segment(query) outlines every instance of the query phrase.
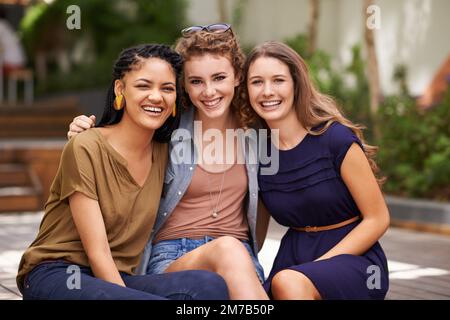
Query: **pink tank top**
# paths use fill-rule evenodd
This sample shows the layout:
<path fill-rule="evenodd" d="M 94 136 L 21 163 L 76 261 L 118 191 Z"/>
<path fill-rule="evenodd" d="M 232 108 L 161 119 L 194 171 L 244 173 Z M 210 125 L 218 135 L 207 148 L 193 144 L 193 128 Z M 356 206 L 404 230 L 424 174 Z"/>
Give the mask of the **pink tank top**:
<path fill-rule="evenodd" d="M 235 164 L 224 172 L 216 173 L 209 172 L 197 165 L 191 182 L 185 194 L 179 203 L 156 236 L 153 242 L 154 243 L 164 240 L 171 240 L 181 238 L 187 238 L 198 239 L 205 236 L 218 237 L 227 235 L 242 240 L 248 240 L 248 224 L 244 209 L 245 197 L 248 191 L 248 182 L 246 169 L 244 164 Z"/>

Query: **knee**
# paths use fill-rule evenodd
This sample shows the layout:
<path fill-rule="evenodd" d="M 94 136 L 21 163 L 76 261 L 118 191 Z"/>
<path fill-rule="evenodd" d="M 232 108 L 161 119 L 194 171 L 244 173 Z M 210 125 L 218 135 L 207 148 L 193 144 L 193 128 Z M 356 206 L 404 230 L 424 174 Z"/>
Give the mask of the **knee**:
<path fill-rule="evenodd" d="M 271 284 L 271 290 L 273 295 L 275 299 L 289 299 L 312 300 L 319 300 L 320 296 L 317 290 L 312 283 L 306 276 L 299 272 L 290 269 L 286 269 L 277 273 L 273 278 Z"/>
<path fill-rule="evenodd" d="M 229 236 L 224 236 L 214 240 L 218 242 L 216 242 L 214 248 L 213 247 L 214 264 L 216 267 L 214 271 L 221 273 L 225 270 L 243 270 L 247 268 L 253 268 L 253 263 L 250 255 L 243 243 L 239 240 L 233 237 Z"/>
<path fill-rule="evenodd" d="M 241 241 L 231 236 L 223 236 L 214 240 L 216 245 L 217 249 L 225 251 L 234 250 L 232 249 L 244 247 L 242 248 L 246 249 L 245 248 Z"/>
<path fill-rule="evenodd" d="M 222 257 L 232 257 L 235 262 L 239 256 L 243 254 L 248 255 L 248 252 L 243 243 L 239 240 L 233 237 L 229 236 L 223 236 L 215 240 L 214 252 L 217 256 Z"/>
<path fill-rule="evenodd" d="M 271 287 L 272 292 L 275 296 L 281 294 L 288 290 L 292 283 L 292 276 L 290 272 L 293 272 L 290 270 L 283 270 L 279 272 L 275 274 L 276 275 L 272 278 Z"/>
<path fill-rule="evenodd" d="M 195 278 L 198 284 L 199 290 L 196 299 L 201 300 L 228 300 L 229 298 L 228 288 L 226 282 L 221 276 L 214 272 L 207 271 L 201 270 L 194 270 L 191 272 L 195 273 Z"/>

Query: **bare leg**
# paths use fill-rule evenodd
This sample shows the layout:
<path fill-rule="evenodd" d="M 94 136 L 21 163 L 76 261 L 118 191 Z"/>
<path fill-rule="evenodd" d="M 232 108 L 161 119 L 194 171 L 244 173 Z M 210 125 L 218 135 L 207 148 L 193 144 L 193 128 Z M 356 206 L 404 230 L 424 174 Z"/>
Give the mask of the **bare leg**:
<path fill-rule="evenodd" d="M 287 269 L 279 272 L 273 277 L 271 285 L 271 289 L 274 299 L 279 300 L 321 300 L 321 297 L 318 291 L 310 279 L 303 274 L 293 270 Z"/>
<path fill-rule="evenodd" d="M 204 270 L 216 272 L 223 277 L 228 287 L 230 299 L 235 300 L 257 300 L 269 299 L 259 280 L 252 260 L 247 250 L 239 240 L 229 236 L 224 236 L 207 243 L 189 252 L 171 263 L 165 272 L 172 272 L 186 270 Z"/>

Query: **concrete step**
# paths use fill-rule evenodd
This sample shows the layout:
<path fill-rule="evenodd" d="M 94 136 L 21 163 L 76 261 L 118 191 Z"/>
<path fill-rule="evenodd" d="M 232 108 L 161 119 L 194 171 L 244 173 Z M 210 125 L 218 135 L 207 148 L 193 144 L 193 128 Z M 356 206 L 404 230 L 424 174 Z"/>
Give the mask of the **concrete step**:
<path fill-rule="evenodd" d="M 0 109 L 0 138 L 10 139 L 13 138 L 49 138 L 56 137 L 65 138 L 70 123 L 75 116 L 81 114 L 78 98 L 69 96 L 35 103 L 31 106 L 2 106 Z"/>
<path fill-rule="evenodd" d="M 67 114 L 69 115 L 48 116 L 44 117 L 40 116 L 11 116 L 3 118 L 0 117 L 0 138 L 21 138 L 34 137 L 32 138 L 58 137 L 65 138 L 70 124 L 75 116 L 74 114 Z"/>
<path fill-rule="evenodd" d="M 30 183 L 24 187 L 32 187 L 35 191 L 35 193 L 40 195 L 41 202 L 37 210 L 42 210 L 49 195 L 50 189 L 59 165 L 61 153 L 64 146 L 67 141 L 66 139 L 60 139 L 56 140 L 50 139 L 0 139 L 0 164 L 10 165 L 13 164 L 20 164 L 26 167 L 28 172 Z M 2 187 L 22 187 L 19 185 L 9 184 Z M 0 211 L 5 212 L 5 209 L 0 208 Z"/>
<path fill-rule="evenodd" d="M 0 164 L 0 187 L 15 186 L 26 186 L 31 184 L 31 183 L 27 168 L 23 165 L 19 164 Z"/>
<path fill-rule="evenodd" d="M 6 212 L 29 211 L 34 211 L 41 210 L 41 195 L 39 191 L 32 187 L 15 186 L 13 187 L 6 187 L 0 188 L 0 212 Z"/>

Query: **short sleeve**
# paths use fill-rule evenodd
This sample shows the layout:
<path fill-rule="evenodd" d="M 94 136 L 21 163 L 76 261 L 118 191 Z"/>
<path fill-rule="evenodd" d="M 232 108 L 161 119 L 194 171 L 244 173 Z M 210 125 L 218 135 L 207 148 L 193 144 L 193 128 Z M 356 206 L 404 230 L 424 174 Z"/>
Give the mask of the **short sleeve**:
<path fill-rule="evenodd" d="M 351 129 L 341 124 L 336 122 L 328 129 L 330 150 L 333 158 L 334 165 L 338 173 L 340 173 L 340 169 L 343 161 L 349 149 L 353 143 L 357 143 L 361 148 L 364 152 L 363 146 L 360 140 Z"/>
<path fill-rule="evenodd" d="M 98 200 L 93 163 L 93 158 L 88 146 L 84 145 L 81 141 L 77 141 L 77 137 L 73 137 L 66 145 L 61 156 L 60 169 L 60 200 L 62 200 L 72 195 L 73 193 L 78 192 L 82 193 L 91 199 Z"/>

